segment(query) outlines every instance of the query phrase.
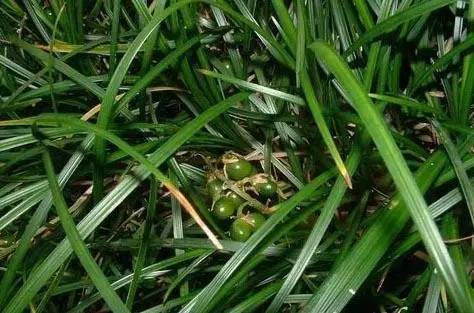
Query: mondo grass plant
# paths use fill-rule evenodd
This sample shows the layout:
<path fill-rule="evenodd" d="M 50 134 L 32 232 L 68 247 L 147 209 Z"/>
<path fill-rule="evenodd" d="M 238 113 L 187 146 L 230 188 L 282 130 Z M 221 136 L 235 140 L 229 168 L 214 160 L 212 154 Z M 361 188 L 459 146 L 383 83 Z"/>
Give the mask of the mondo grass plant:
<path fill-rule="evenodd" d="M 4 0 L 0 2 L 0 262 L 0 313 L 42 312 L 168 312 L 191 313 L 295 312 L 314 313 L 355 312 L 474 312 L 473 268 L 474 220 L 474 1 L 470 0 L 100 0 Z"/>

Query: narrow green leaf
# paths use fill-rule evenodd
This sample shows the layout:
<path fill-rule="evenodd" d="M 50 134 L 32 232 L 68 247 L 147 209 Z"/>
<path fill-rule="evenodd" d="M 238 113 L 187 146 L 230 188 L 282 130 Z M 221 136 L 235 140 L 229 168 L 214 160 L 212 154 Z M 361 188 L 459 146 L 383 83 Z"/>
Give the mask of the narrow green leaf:
<path fill-rule="evenodd" d="M 452 141 L 448 133 L 441 125 L 437 120 L 431 120 L 436 129 L 444 146 L 452 164 L 454 170 L 457 176 L 462 190 L 466 201 L 467 207 L 469 211 L 471 218 L 471 222 L 474 226 L 474 187 L 471 183 L 465 169 L 461 158 L 454 143 Z"/>
<path fill-rule="evenodd" d="M 443 278 L 450 296 L 458 309 L 462 311 L 469 311 L 474 305 L 470 292 L 464 285 L 455 268 L 437 227 L 428 212 L 426 203 L 400 151 L 396 145 L 385 122 L 365 91 L 363 86 L 356 79 L 343 59 L 328 45 L 321 41 L 315 41 L 310 47 L 318 59 L 336 78 L 341 85 L 349 102 L 356 110 L 376 145 L 399 191 L 409 210 L 410 214 L 420 233 L 424 243 L 438 271 Z M 311 305 L 307 305 L 305 311 L 311 310 Z"/>
<path fill-rule="evenodd" d="M 303 99 L 297 96 L 280 91 L 272 88 L 249 82 L 229 76 L 224 74 L 220 74 L 212 71 L 202 69 L 198 71 L 205 75 L 219 79 L 223 80 L 225 81 L 250 90 L 268 95 L 300 105 L 306 105 Z"/>
<path fill-rule="evenodd" d="M 471 33 L 467 35 L 466 39 L 464 41 L 457 45 L 451 50 L 442 56 L 438 59 L 430 66 L 425 69 L 418 77 L 412 85 L 410 89 L 408 94 L 412 94 L 425 82 L 426 82 L 433 73 L 442 69 L 446 66 L 462 53 L 467 50 L 471 49 L 474 45 L 474 34 Z"/>
<path fill-rule="evenodd" d="M 132 311 L 135 295 L 138 288 L 140 275 L 142 268 L 144 267 L 147 256 L 152 226 L 155 216 L 156 212 L 157 196 L 158 188 L 156 179 L 152 176 L 150 179 L 149 197 L 146 217 L 142 233 L 140 234 L 141 239 L 137 257 L 134 268 L 134 273 L 133 278 L 128 291 L 126 302 L 127 308 Z"/>
<path fill-rule="evenodd" d="M 368 228 L 363 237 L 359 240 L 346 257 L 331 273 L 312 297 L 309 303 L 317 312 L 340 312 L 344 308 L 373 270 L 409 219 L 409 215 L 405 205 L 401 200 L 399 195 L 396 195 L 388 205 L 386 209 L 377 217 L 376 221 Z M 417 172 L 417 181 L 421 189 L 425 192 L 435 180 L 444 166 L 446 161 L 442 153 L 438 152 L 429 158 Z"/>
<path fill-rule="evenodd" d="M 105 95 L 105 91 L 99 86 L 93 82 L 87 77 L 77 71 L 67 64 L 60 60 L 55 58 L 51 58 L 50 54 L 44 52 L 30 44 L 29 44 L 22 40 L 18 39 L 11 40 L 19 47 L 23 49 L 33 56 L 37 58 L 41 61 L 46 65 L 50 64 L 56 69 L 62 73 L 67 76 L 80 85 L 83 86 L 94 94 L 99 98 L 101 98 Z"/>
<path fill-rule="evenodd" d="M 327 147 L 338 169 L 349 188 L 352 188 L 352 181 L 332 137 L 326 122 L 322 113 L 322 107 L 317 98 L 313 86 L 312 81 L 307 70 L 305 69 L 304 64 L 298 76 L 298 82 L 301 83 L 302 88 L 305 95 L 306 101 L 325 144 Z M 289 39 L 290 47 L 296 46 L 302 43 L 298 40 L 301 40 L 299 32 L 304 31 L 304 28 L 300 30 L 297 30 L 294 25 L 283 1 L 279 0 L 272 0 L 272 4 L 275 9 L 278 16 L 283 25 L 284 31 Z M 297 53 L 296 49 L 292 49 Z M 304 53 L 304 51 L 299 53 Z"/>
<path fill-rule="evenodd" d="M 297 28 L 298 30 L 297 35 L 296 58 L 296 65 L 295 69 L 296 77 L 296 86 L 299 87 L 300 85 L 300 75 L 305 65 L 306 38 L 305 37 L 305 17 L 304 15 L 305 9 L 303 1 L 296 1 L 297 11 Z"/>
<path fill-rule="evenodd" d="M 56 210 L 69 242 L 76 255 L 87 272 L 90 278 L 110 308 L 115 312 L 130 312 L 110 285 L 105 275 L 97 264 L 84 243 L 79 232 L 76 227 L 75 223 L 68 210 L 68 207 L 63 197 L 54 171 L 53 162 L 49 153 L 46 149 L 43 154 L 43 160 L 48 180 Z"/>
<path fill-rule="evenodd" d="M 430 282 L 428 288 L 427 294 L 425 300 L 422 311 L 422 313 L 428 313 L 437 312 L 437 308 L 439 299 L 441 293 L 442 281 L 435 271 L 433 271 Z"/>
<path fill-rule="evenodd" d="M 281 287 L 281 282 L 275 282 L 266 286 L 256 293 L 255 293 L 237 305 L 233 308 L 227 311 L 226 313 L 242 313 L 254 311 L 260 306 L 276 292 Z"/>
<path fill-rule="evenodd" d="M 341 157 L 322 113 L 322 107 L 316 97 L 308 72 L 305 69 L 301 74 L 301 80 L 302 88 L 305 94 L 307 102 L 317 126 L 324 141 L 341 175 L 344 179 L 348 187 L 352 190 L 352 183 L 350 175 Z"/>
<path fill-rule="evenodd" d="M 471 50 L 471 52 L 465 56 L 463 61 L 462 80 L 460 93 L 459 106 L 461 107 L 458 120 L 460 121 L 461 125 L 466 125 L 469 119 L 469 111 L 474 99 L 474 75 L 472 74 L 474 71 L 474 54 Z M 474 26 L 474 5 L 471 1 L 468 5 L 467 22 L 469 23 L 470 31 L 472 33 Z"/>
<path fill-rule="evenodd" d="M 411 108 L 421 112 L 435 113 L 442 116 L 446 114 L 435 107 L 430 106 L 425 103 L 421 103 L 417 101 L 407 97 L 398 96 L 384 95 L 379 94 L 369 93 L 369 97 L 378 100 L 399 105 L 406 108 Z"/>
<path fill-rule="evenodd" d="M 113 73 L 115 70 L 117 55 L 116 56 L 118 43 L 120 26 L 120 16 L 121 0 L 114 0 L 113 3 L 113 13 L 111 33 L 111 38 L 110 51 L 109 72 Z"/>
<path fill-rule="evenodd" d="M 379 36 L 392 31 L 397 27 L 413 19 L 431 12 L 448 5 L 457 1 L 458 0 L 430 0 L 415 4 L 404 10 L 398 12 L 392 16 L 377 24 L 359 37 L 344 53 L 345 57 L 354 52 L 363 45 L 371 41 Z"/>
<path fill-rule="evenodd" d="M 288 274 L 277 294 L 270 305 L 265 312 L 270 313 L 278 312 L 282 305 L 297 283 L 311 259 L 317 250 L 322 239 L 333 217 L 336 210 L 340 204 L 347 189 L 343 177 L 339 177 L 333 187 L 315 224 L 291 270 Z M 352 149 L 347 161 L 348 168 L 351 174 L 355 172 L 355 170 L 359 163 L 361 158 L 361 148 L 359 144 Z"/>

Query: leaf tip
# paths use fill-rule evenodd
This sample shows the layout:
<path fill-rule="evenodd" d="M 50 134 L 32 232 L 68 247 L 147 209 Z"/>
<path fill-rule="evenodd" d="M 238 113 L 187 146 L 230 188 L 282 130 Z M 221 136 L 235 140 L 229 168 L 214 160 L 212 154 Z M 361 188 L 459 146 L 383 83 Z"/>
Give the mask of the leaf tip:
<path fill-rule="evenodd" d="M 345 181 L 348 187 L 348 188 L 352 190 L 353 188 L 353 187 L 350 175 L 349 174 L 345 168 L 342 170 L 342 174 Z"/>

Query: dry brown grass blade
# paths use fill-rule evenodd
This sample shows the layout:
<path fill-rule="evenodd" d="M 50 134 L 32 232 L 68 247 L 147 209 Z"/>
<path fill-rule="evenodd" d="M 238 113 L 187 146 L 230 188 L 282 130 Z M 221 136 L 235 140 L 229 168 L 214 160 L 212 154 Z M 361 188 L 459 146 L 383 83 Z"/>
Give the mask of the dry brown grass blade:
<path fill-rule="evenodd" d="M 187 199 L 179 190 L 176 186 L 168 182 L 163 182 L 164 185 L 170 192 L 179 202 L 183 206 L 186 211 L 194 220 L 198 225 L 204 232 L 217 249 L 221 250 L 223 247 L 219 240 L 201 218 L 192 205 Z"/>

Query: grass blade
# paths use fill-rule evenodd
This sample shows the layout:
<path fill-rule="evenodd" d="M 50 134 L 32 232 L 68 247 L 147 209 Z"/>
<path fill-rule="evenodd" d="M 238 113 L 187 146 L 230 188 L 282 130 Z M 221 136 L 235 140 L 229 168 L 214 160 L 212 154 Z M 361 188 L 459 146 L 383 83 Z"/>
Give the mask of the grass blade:
<path fill-rule="evenodd" d="M 41 61 L 46 65 L 51 65 L 59 71 L 69 77 L 78 84 L 83 86 L 90 91 L 100 99 L 104 96 L 105 92 L 102 88 L 93 82 L 87 77 L 74 69 L 62 61 L 56 58 L 52 58 L 50 54 L 44 52 L 30 44 L 26 43 L 26 42 L 19 39 L 13 39 L 12 42 L 16 44 L 16 45 Z"/>
<path fill-rule="evenodd" d="M 474 305 L 470 292 L 464 284 L 455 269 L 451 259 L 437 227 L 429 214 L 425 201 L 407 165 L 395 143 L 385 123 L 361 85 L 356 79 L 344 61 L 332 48 L 322 41 L 317 41 L 310 46 L 320 62 L 334 75 L 341 85 L 350 103 L 356 110 L 376 145 L 387 167 L 393 178 L 401 196 L 407 205 L 411 216 L 421 235 L 424 243 L 436 267 L 443 279 L 449 293 L 457 308 L 462 311 L 469 311 Z"/>
<path fill-rule="evenodd" d="M 129 288 L 126 301 L 126 305 L 129 310 L 132 310 L 133 306 L 133 303 L 138 286 L 141 271 L 145 263 L 149 246 L 150 237 L 153 221 L 155 217 L 156 212 L 157 192 L 157 183 L 153 176 L 150 180 L 149 196 L 147 212 L 146 218 L 141 237 L 140 245 L 137 258 L 134 269 L 134 273 L 132 281 Z"/>
<path fill-rule="evenodd" d="M 305 62 L 306 41 L 305 34 L 305 25 L 304 6 L 303 1 L 296 1 L 297 11 L 297 27 L 298 31 L 297 35 L 296 58 L 296 65 L 295 69 L 296 77 L 296 86 L 299 87 L 300 85 L 300 73 L 304 70 Z"/>
<path fill-rule="evenodd" d="M 413 5 L 406 9 L 401 11 L 379 23 L 363 34 L 343 53 L 346 57 L 357 50 L 358 48 L 383 34 L 393 31 L 395 28 L 413 19 L 426 14 L 453 3 L 458 0 L 431 0 L 425 1 Z"/>
<path fill-rule="evenodd" d="M 207 76 L 213 77 L 217 79 L 220 79 L 225 81 L 250 90 L 268 95 L 296 104 L 301 105 L 306 105 L 303 99 L 297 96 L 280 91 L 272 88 L 249 82 L 222 74 L 202 69 L 198 71 Z"/>
<path fill-rule="evenodd" d="M 444 146 L 452 164 L 454 170 L 457 176 L 466 201 L 467 206 L 471 217 L 471 222 L 474 226 L 474 188 L 470 181 L 465 169 L 461 158 L 458 152 L 456 147 L 452 141 L 448 133 L 441 125 L 437 120 L 431 120 L 436 129 Z"/>
<path fill-rule="evenodd" d="M 97 264 L 84 243 L 68 210 L 68 207 L 61 193 L 61 190 L 57 181 L 53 166 L 53 162 L 49 153 L 46 149 L 43 153 L 43 160 L 48 180 L 56 210 L 72 248 L 91 279 L 105 301 L 114 312 L 130 312 L 109 284 L 107 279 L 100 268 Z"/>
<path fill-rule="evenodd" d="M 335 211 L 340 204 L 347 189 L 343 178 L 339 177 L 333 187 L 326 201 L 319 217 L 304 245 L 300 254 L 296 260 L 291 270 L 288 274 L 277 294 L 270 305 L 265 312 L 270 313 L 278 312 L 281 306 L 294 288 L 317 249 L 334 215 Z M 349 156 L 347 162 L 349 170 L 353 173 L 358 165 L 361 157 L 360 146 L 356 146 Z"/>

